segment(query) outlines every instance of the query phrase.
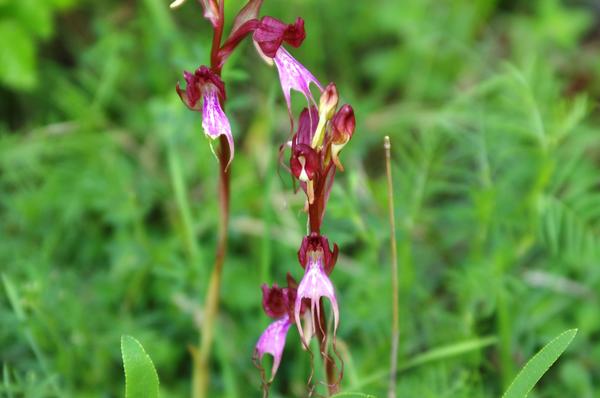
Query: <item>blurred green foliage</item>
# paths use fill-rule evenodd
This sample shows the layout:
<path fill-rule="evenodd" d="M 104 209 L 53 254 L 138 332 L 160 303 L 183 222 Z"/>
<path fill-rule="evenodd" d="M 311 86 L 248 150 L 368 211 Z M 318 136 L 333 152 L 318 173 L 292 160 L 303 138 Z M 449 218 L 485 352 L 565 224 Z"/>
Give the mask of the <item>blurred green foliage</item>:
<path fill-rule="evenodd" d="M 54 28 L 54 18 L 55 14 L 67 8 L 72 4 L 74 0 L 1 0 L 0 5 L 0 36 L 3 40 L 0 44 L 0 83 L 14 89 L 24 90 L 33 88 L 37 82 L 37 64 L 36 49 L 38 40 L 48 39 L 52 35 Z"/>
<path fill-rule="evenodd" d="M 332 276 L 337 286 L 341 311 L 339 339 L 346 366 L 343 390 L 383 396 L 387 387 L 391 323 L 389 246 L 382 158 L 383 135 L 392 136 L 401 285 L 401 333 L 398 392 L 401 397 L 498 397 L 525 361 L 562 330 L 578 327 L 578 337 L 530 397 L 596 397 L 600 392 L 600 184 L 600 142 L 597 103 L 600 93 L 600 10 L 594 1 L 438 0 L 369 1 L 265 0 L 263 12 L 288 21 L 299 15 L 305 17 L 308 38 L 294 54 L 324 82 L 335 79 L 344 101 L 353 104 L 358 122 L 356 135 L 341 155 L 347 172 L 339 174 L 325 217 L 324 233 L 340 245 L 341 257 Z M 199 114 L 187 111 L 173 89 L 182 72 L 207 62 L 211 35 L 198 5 L 189 0 L 179 11 L 169 11 L 167 0 L 107 1 L 1 0 L 0 5 L 0 333 L 1 397 L 121 397 L 124 391 L 119 340 L 124 333 L 139 338 L 157 366 L 163 397 L 189 396 L 191 363 L 188 346 L 194 344 L 213 254 L 217 224 L 217 164 L 202 133 Z M 302 272 L 295 254 L 305 227 L 302 200 L 277 162 L 277 148 L 288 134 L 287 117 L 275 71 L 262 64 L 251 44 L 244 44 L 223 71 L 230 99 L 227 108 L 237 145 L 232 180 L 232 217 L 211 383 L 214 396 L 241 397 L 260 395 L 260 376 L 250 362 L 254 343 L 268 322 L 260 307 L 260 283 L 283 282 L 288 269 L 298 280 Z M 292 329 L 273 391 L 275 397 L 304 396 L 310 360 Z M 243 2 L 231 0 L 225 4 L 229 17 Z"/>

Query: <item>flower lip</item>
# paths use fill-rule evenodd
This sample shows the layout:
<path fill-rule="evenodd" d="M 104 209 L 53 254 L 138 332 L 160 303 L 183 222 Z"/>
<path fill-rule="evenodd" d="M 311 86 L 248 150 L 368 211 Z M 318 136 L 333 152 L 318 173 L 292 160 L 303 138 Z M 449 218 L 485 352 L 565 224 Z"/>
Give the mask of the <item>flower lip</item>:
<path fill-rule="evenodd" d="M 329 252 L 328 244 L 326 247 L 327 250 L 323 250 L 323 246 L 326 242 L 326 239 L 318 239 L 322 237 L 314 236 L 302 243 L 306 250 L 298 256 L 301 261 L 305 260 L 305 273 L 298 287 L 296 302 L 294 313 L 294 319 L 304 345 L 308 347 L 308 342 L 303 330 L 300 319 L 300 305 L 303 300 L 308 300 L 311 311 L 317 322 L 313 323 L 313 329 L 320 324 L 321 315 L 320 314 L 320 299 L 324 297 L 330 301 L 334 317 L 334 337 L 339 323 L 339 309 L 333 285 L 326 273 L 325 265 L 326 259 L 325 253 Z M 329 260 L 331 263 L 334 254 L 330 252 Z"/>
<path fill-rule="evenodd" d="M 281 45 L 277 51 L 273 59 L 278 71 L 280 82 L 290 117 L 292 120 L 291 101 L 291 89 L 300 92 L 307 100 L 316 105 L 314 98 L 310 90 L 310 84 L 314 83 L 320 91 L 323 91 L 321 84 L 312 73 L 297 60 Z"/>
<path fill-rule="evenodd" d="M 208 84 L 203 87 L 202 94 L 203 98 L 202 105 L 202 126 L 206 135 L 213 140 L 222 135 L 226 138 L 229 148 L 230 154 L 226 169 L 234 158 L 234 142 L 230 124 L 229 121 L 222 108 L 219 99 L 218 88 L 212 84 Z"/>
<path fill-rule="evenodd" d="M 289 316 L 286 314 L 281 318 L 273 322 L 268 326 L 260 337 L 255 347 L 254 354 L 255 361 L 259 362 L 265 354 L 269 354 L 273 356 L 273 363 L 269 383 L 273 380 L 281 362 L 283 351 L 288 330 L 291 325 Z"/>
<path fill-rule="evenodd" d="M 294 24 L 287 24 L 275 18 L 268 16 L 262 18 L 253 35 L 253 40 L 257 43 L 261 50 L 267 57 L 274 58 L 282 43 L 285 42 L 293 47 L 299 47 L 302 43 L 306 36 L 303 19 L 298 17 Z"/>

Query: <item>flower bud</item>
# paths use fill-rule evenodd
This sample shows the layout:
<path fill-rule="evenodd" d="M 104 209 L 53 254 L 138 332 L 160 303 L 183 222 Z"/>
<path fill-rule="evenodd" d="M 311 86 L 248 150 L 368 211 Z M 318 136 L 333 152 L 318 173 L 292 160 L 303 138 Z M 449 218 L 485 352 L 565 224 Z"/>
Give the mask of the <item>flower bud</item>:
<path fill-rule="evenodd" d="M 325 137 L 326 124 L 332 117 L 337 107 L 339 97 L 335 83 L 329 83 L 321 95 L 319 105 L 319 120 L 311 145 L 313 148 L 317 148 L 321 146 Z"/>
<path fill-rule="evenodd" d="M 344 169 L 338 157 L 340 151 L 345 146 L 352 136 L 354 132 L 356 123 L 353 109 L 349 104 L 345 104 L 333 117 L 331 122 L 332 124 L 332 135 L 331 156 L 333 161 L 337 168 L 343 171 Z"/>
<path fill-rule="evenodd" d="M 339 100 L 338 93 L 336 85 L 332 82 L 327 85 L 320 98 L 319 109 L 319 113 L 325 115 L 327 120 L 331 119 L 337 107 L 338 101 Z"/>
<path fill-rule="evenodd" d="M 348 104 L 344 104 L 340 109 L 333 117 L 332 121 L 333 129 L 333 142 L 336 144 L 346 143 L 350 139 L 354 132 L 356 123 L 353 108 Z"/>

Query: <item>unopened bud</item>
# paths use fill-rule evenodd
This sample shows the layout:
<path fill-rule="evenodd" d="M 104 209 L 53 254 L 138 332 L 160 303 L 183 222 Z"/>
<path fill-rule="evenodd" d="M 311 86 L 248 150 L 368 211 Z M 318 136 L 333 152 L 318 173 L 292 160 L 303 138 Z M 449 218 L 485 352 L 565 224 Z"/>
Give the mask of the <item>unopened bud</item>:
<path fill-rule="evenodd" d="M 333 144 L 339 144 L 346 143 L 351 137 L 355 129 L 356 122 L 354 113 L 353 108 L 348 104 L 344 104 L 340 109 L 333 117 L 332 121 L 333 129 Z"/>
<path fill-rule="evenodd" d="M 319 109 L 319 114 L 323 114 L 327 120 L 331 119 L 337 107 L 339 97 L 336 85 L 332 82 L 327 85 L 320 98 Z"/>
<path fill-rule="evenodd" d="M 332 118 L 337 107 L 339 97 L 335 83 L 329 83 L 323 92 L 320 98 L 319 109 L 319 120 L 311 145 L 315 149 L 321 146 L 323 142 L 327 122 Z"/>
<path fill-rule="evenodd" d="M 331 159 L 339 170 L 343 171 L 344 169 L 339 159 L 339 153 L 351 138 L 354 132 L 356 123 L 353 108 L 346 103 L 333 117 L 331 122 L 333 127 L 331 151 Z"/>

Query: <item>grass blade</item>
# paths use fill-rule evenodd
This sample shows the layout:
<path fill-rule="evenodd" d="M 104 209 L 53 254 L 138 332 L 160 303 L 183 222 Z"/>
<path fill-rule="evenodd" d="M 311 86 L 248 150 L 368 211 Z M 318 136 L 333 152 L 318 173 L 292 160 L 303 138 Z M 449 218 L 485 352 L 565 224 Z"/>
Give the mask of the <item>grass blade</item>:
<path fill-rule="evenodd" d="M 376 396 L 368 394 L 357 392 L 341 392 L 330 397 L 332 398 L 345 397 L 364 398 L 376 398 Z"/>
<path fill-rule="evenodd" d="M 522 398 L 526 397 L 540 379 L 567 348 L 577 333 L 577 329 L 570 329 L 559 335 L 538 352 L 534 357 L 532 357 L 515 378 L 503 396 L 503 398 Z"/>
<path fill-rule="evenodd" d="M 486 347 L 497 343 L 497 338 L 493 335 L 480 338 L 463 341 L 435 348 L 415 356 L 405 362 L 398 370 L 400 372 L 432 362 L 443 360 L 449 358 L 453 358 L 470 352 L 479 350 Z M 356 389 L 361 388 L 385 377 L 389 374 L 389 369 L 383 369 L 365 377 L 357 383 L 350 386 Z"/>
<path fill-rule="evenodd" d="M 121 341 L 121 348 L 125 373 L 126 385 L 126 398 L 154 398 L 158 397 L 159 382 L 157 373 L 151 359 L 142 346 L 136 339 L 130 336 L 122 336 Z"/>

